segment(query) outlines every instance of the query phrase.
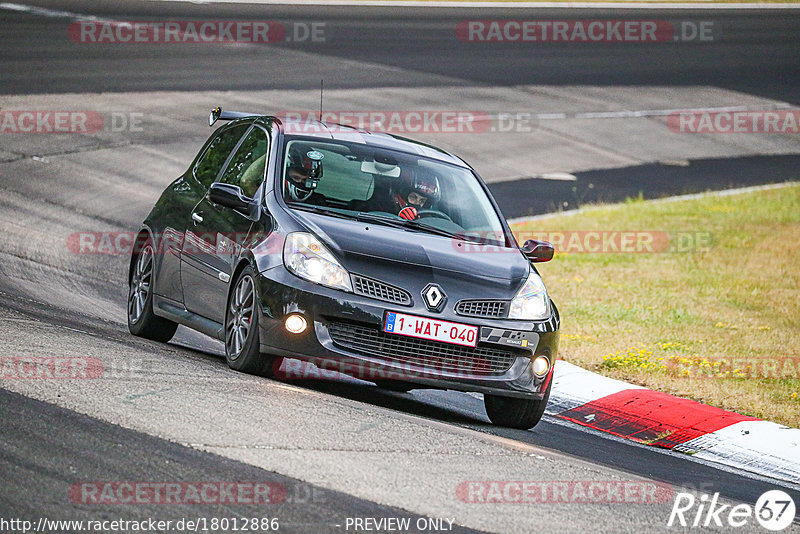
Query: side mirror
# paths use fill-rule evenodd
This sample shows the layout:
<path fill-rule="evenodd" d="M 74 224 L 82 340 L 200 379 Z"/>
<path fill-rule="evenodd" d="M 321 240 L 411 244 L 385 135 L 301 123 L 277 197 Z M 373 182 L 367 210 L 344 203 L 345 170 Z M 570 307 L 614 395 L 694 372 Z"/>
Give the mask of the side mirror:
<path fill-rule="evenodd" d="M 550 243 L 545 241 L 531 240 L 527 240 L 520 249 L 527 258 L 532 262 L 546 262 L 552 259 L 555 251 L 553 245 Z"/>
<path fill-rule="evenodd" d="M 250 209 L 252 200 L 244 195 L 240 187 L 230 184 L 221 183 L 217 182 L 212 184 L 209 190 L 209 199 L 214 203 L 229 208 L 246 211 Z"/>

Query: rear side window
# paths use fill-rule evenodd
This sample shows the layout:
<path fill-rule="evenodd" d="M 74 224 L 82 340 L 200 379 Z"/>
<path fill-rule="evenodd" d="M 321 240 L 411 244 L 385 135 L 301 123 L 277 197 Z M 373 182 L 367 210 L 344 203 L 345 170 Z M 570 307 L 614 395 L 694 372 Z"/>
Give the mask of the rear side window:
<path fill-rule="evenodd" d="M 234 155 L 220 179 L 221 182 L 239 186 L 247 197 L 253 197 L 264 178 L 268 148 L 268 141 L 266 132 L 258 127 L 254 127 L 243 141 Z"/>
<path fill-rule="evenodd" d="M 193 172 L 196 179 L 207 188 L 213 183 L 220 171 L 223 165 L 241 137 L 245 132 L 249 126 L 248 124 L 241 124 L 219 133 L 208 146 L 206 150 L 196 164 Z"/>

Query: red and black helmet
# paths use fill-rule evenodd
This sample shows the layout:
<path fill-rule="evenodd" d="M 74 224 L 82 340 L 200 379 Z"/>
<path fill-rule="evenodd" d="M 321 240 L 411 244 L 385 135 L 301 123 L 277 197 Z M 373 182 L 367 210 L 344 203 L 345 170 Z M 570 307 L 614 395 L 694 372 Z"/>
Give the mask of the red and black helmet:
<path fill-rule="evenodd" d="M 436 173 L 432 170 L 425 167 L 416 167 L 412 174 L 410 187 L 407 193 L 415 192 L 428 198 L 430 204 L 437 202 L 441 199 L 441 188 L 439 179 Z"/>

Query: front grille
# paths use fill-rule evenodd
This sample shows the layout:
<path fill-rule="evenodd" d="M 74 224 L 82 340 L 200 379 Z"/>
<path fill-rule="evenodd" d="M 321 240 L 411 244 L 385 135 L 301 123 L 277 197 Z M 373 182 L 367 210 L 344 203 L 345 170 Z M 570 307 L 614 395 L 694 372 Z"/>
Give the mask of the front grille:
<path fill-rule="evenodd" d="M 388 361 L 411 364 L 424 368 L 447 372 L 466 372 L 472 374 L 502 373 L 509 369 L 518 355 L 517 351 L 478 347 L 474 348 L 386 333 L 377 328 L 339 321 L 329 323 L 328 330 L 334 343 L 341 347 L 363 355 Z"/>
<path fill-rule="evenodd" d="M 495 318 L 502 318 L 506 317 L 508 313 L 509 301 L 497 300 L 462 300 L 457 303 L 455 310 L 459 315 L 476 317 Z"/>
<path fill-rule="evenodd" d="M 400 288 L 375 280 L 358 275 L 352 275 L 353 289 L 356 294 L 396 304 L 407 306 L 411 304 L 411 295 L 406 291 Z"/>

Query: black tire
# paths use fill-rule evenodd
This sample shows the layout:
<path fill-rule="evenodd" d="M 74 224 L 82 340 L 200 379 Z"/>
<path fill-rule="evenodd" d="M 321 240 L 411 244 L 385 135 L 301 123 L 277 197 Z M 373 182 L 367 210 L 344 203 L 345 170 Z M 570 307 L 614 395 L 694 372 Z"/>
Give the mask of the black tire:
<path fill-rule="evenodd" d="M 387 380 L 378 380 L 374 382 L 379 388 L 384 389 L 389 391 L 405 393 L 415 388 L 416 386 L 406 383 L 397 381 Z"/>
<path fill-rule="evenodd" d="M 131 272 L 127 305 L 127 316 L 129 330 L 133 335 L 161 342 L 167 342 L 172 338 L 177 328 L 178 324 L 162 317 L 155 315 L 153 311 L 153 280 L 154 250 L 152 241 L 149 237 L 135 252 L 134 261 Z"/>
<path fill-rule="evenodd" d="M 224 325 L 226 357 L 227 363 L 231 369 L 245 373 L 263 376 L 273 376 L 276 367 L 280 365 L 280 358 L 265 355 L 260 352 L 258 301 L 255 283 L 255 276 L 253 268 L 249 266 L 241 271 L 234 282 L 227 302 Z"/>
<path fill-rule="evenodd" d="M 549 398 L 552 382 L 552 378 L 542 400 L 505 397 L 484 394 L 485 409 L 490 420 L 494 425 L 520 429 L 531 429 L 539 422 L 545 410 Z"/>

